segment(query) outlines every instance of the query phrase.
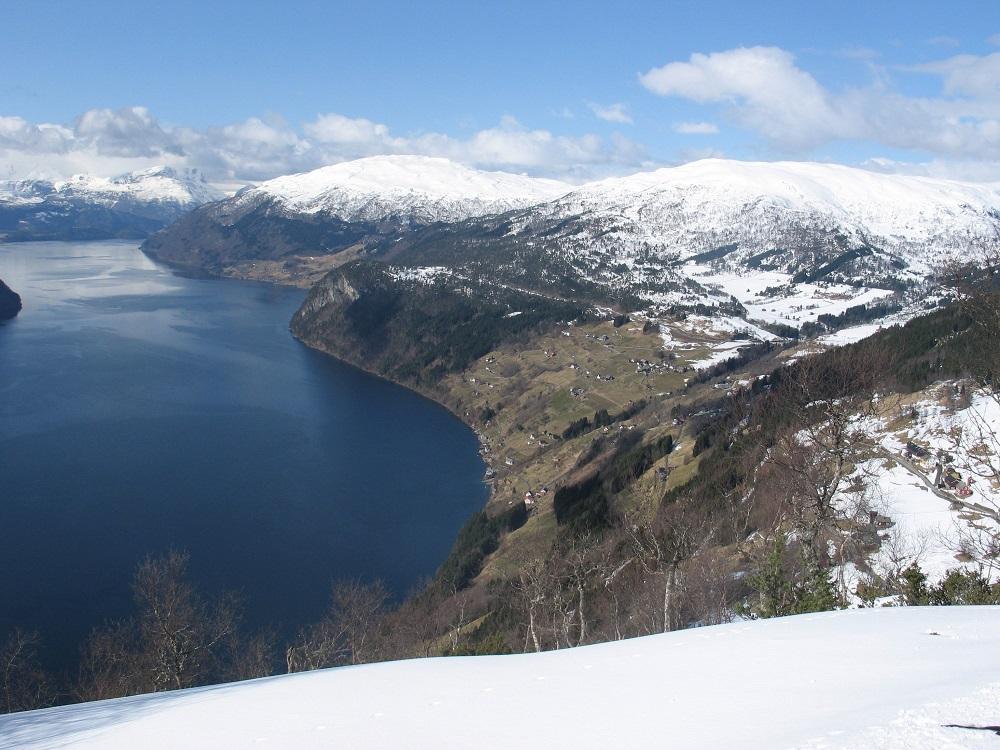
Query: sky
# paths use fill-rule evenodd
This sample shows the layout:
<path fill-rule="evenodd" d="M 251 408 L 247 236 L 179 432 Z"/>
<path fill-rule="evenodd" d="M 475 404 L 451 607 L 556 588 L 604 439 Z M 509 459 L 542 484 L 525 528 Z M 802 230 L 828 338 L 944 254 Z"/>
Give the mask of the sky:
<path fill-rule="evenodd" d="M 712 157 L 830 161 L 874 169 L 982 181 L 1000 181 L 1000 4 L 992 0 L 836 2 L 553 2 L 275 2 L 35 2 L 12 0 L 0 4 L 3 72 L 0 76 L 0 179 L 58 178 L 85 171 L 105 176 L 158 164 L 201 169 L 211 181 L 236 185 L 384 152 L 444 156 L 472 166 L 581 181 Z"/>

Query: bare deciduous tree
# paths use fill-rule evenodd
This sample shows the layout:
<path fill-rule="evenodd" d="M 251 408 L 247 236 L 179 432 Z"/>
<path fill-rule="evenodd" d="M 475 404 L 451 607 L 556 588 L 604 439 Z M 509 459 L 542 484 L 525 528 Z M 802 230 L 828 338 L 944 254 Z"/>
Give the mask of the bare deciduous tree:
<path fill-rule="evenodd" d="M 330 609 L 321 621 L 302 630 L 296 642 L 286 650 L 286 664 L 289 673 L 349 664 L 356 664 L 374 661 L 380 657 L 384 633 L 383 632 L 389 593 L 380 580 L 367 585 L 359 581 L 338 581 L 332 587 Z"/>
<path fill-rule="evenodd" d="M 512 580 L 511 584 L 521 603 L 526 616 L 524 652 L 528 652 L 529 644 L 539 653 L 542 649 L 542 643 L 540 629 L 541 609 L 550 595 L 548 577 L 545 560 L 537 558 L 523 563 L 519 566 L 517 577 Z"/>
<path fill-rule="evenodd" d="M 34 709 L 50 705 L 55 695 L 49 677 L 41 667 L 38 660 L 38 648 L 41 642 L 38 632 L 15 628 L 8 636 L 0 651 L 0 688 L 2 688 L 3 711 L 8 713 L 18 711 Z"/>
<path fill-rule="evenodd" d="M 872 457 L 875 446 L 865 420 L 876 415 L 877 399 L 874 390 L 877 368 L 875 360 L 858 355 L 853 361 L 832 367 L 826 362 L 810 358 L 803 361 L 788 376 L 784 389 L 785 406 L 794 416 L 781 431 L 777 441 L 768 454 L 767 461 L 773 469 L 771 479 L 784 496 L 785 520 L 791 524 L 809 570 L 823 569 L 826 555 L 823 536 L 837 521 L 861 516 L 867 510 L 861 502 L 844 502 L 849 490 L 853 498 L 865 498 L 866 474 L 851 475 L 864 461 Z"/>
<path fill-rule="evenodd" d="M 78 675 L 73 687 L 73 693 L 80 701 L 94 701 L 133 695 L 150 688 L 143 676 L 137 629 L 133 620 L 110 624 L 92 631 L 82 646 Z"/>
<path fill-rule="evenodd" d="M 662 507 L 656 519 L 650 523 L 632 523 L 627 525 L 637 563 L 648 573 L 662 577 L 662 607 L 660 624 L 663 633 L 672 630 L 679 626 L 676 600 L 682 573 L 681 564 L 708 545 L 715 531 L 706 515 L 694 508 L 685 500 L 678 500 Z"/>
<path fill-rule="evenodd" d="M 149 557 L 139 565 L 132 583 L 138 611 L 138 625 L 142 647 L 143 670 L 150 677 L 155 690 L 190 687 L 200 682 L 211 668 L 217 653 L 236 630 L 239 618 L 239 608 L 233 596 L 226 595 L 217 603 L 210 606 L 199 597 L 186 577 L 189 556 L 172 550 L 162 557 Z"/>

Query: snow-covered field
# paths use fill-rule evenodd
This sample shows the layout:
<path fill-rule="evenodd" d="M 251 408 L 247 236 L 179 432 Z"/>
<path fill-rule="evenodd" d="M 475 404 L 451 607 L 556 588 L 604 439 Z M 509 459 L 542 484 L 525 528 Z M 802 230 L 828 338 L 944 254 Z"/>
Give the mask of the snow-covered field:
<path fill-rule="evenodd" d="M 284 676 L 242 683 L 0 716 L 0 749 L 70 748 L 112 750 L 264 748 L 463 748 L 572 748 L 576 750 L 619 748 L 905 748 L 909 750 L 996 747 L 1000 741 L 992 731 L 946 725 L 984 726 L 1000 724 L 1000 606 L 853 610 L 716 626 L 544 654 L 415 660 Z"/>
<path fill-rule="evenodd" d="M 951 457 L 953 466 L 965 481 L 974 480 L 968 485 L 971 493 L 964 501 L 990 508 L 1000 508 L 1000 489 L 991 480 L 997 459 L 995 451 L 1000 443 L 1000 403 L 975 389 L 967 382 L 968 396 L 957 393 L 960 383 L 947 381 L 928 388 L 924 397 L 909 408 L 917 419 L 901 431 L 883 436 L 882 445 L 894 455 L 902 454 L 908 440 L 928 450 L 928 455 L 922 458 L 914 457 L 909 462 L 921 472 L 916 474 L 901 465 L 880 473 L 878 488 L 887 510 L 886 514 L 897 523 L 892 533 L 919 556 L 918 562 L 932 581 L 939 579 L 949 569 L 961 566 L 955 557 L 963 528 L 968 528 L 970 514 L 960 508 L 952 507 L 948 501 L 932 493 L 923 479 L 933 479 L 935 459 L 943 452 Z M 979 526 L 992 527 L 994 523 L 988 518 L 976 518 Z M 1000 565 L 986 573 L 994 579 L 1000 578 Z"/>
<path fill-rule="evenodd" d="M 940 581 L 949 570 L 966 566 L 957 560 L 955 555 L 960 546 L 959 529 L 963 521 L 947 501 L 936 495 L 918 478 L 901 466 L 879 470 L 877 504 L 880 512 L 892 519 L 894 525 L 884 533 L 885 540 L 881 549 L 873 557 L 871 563 L 876 570 L 896 569 L 903 570 L 913 562 L 917 562 L 932 584 Z"/>
<path fill-rule="evenodd" d="M 889 411 L 862 422 L 863 429 L 875 436 L 880 454 L 857 467 L 855 476 L 870 482 L 868 494 L 872 509 L 892 520 L 891 526 L 880 532 L 881 547 L 866 560 L 872 571 L 885 579 L 896 576 L 916 562 L 932 585 L 941 581 L 950 570 L 963 569 L 976 572 L 993 581 L 1000 581 L 1000 564 L 979 564 L 982 554 L 962 555 L 969 540 L 986 539 L 996 534 L 996 522 L 976 509 L 1000 509 L 1000 488 L 992 479 L 1000 428 L 1000 404 L 985 394 L 974 390 L 972 382 L 965 383 L 969 393 L 962 395 L 960 382 L 944 381 L 927 388 L 916 399 L 899 406 L 888 400 Z M 934 488 L 937 460 L 946 454 L 970 491 L 964 498 L 954 489 Z M 852 563 L 846 563 L 839 574 L 844 592 L 852 606 L 861 603 L 854 590 L 865 577 Z M 908 442 L 927 450 L 923 456 L 910 455 L 906 448 Z M 901 410 L 905 415 L 904 423 L 889 431 L 885 424 L 898 418 Z M 849 491 L 842 496 L 845 503 L 852 503 Z"/>
<path fill-rule="evenodd" d="M 772 341 L 779 338 L 762 328 L 739 318 L 724 316 L 689 315 L 686 319 L 660 325 L 660 333 L 664 349 L 680 354 L 680 365 L 689 365 L 696 370 L 703 370 L 737 356 L 743 348 L 760 341 Z M 687 341 L 679 341 L 673 336 L 678 333 L 683 334 Z"/>

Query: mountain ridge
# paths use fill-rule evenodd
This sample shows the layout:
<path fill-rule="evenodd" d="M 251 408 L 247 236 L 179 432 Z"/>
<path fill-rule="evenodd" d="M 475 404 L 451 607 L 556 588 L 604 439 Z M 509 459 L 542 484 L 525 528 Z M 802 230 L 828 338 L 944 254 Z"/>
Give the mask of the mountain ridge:
<path fill-rule="evenodd" d="M 802 283 L 824 278 L 834 282 L 896 290 L 922 283 L 970 247 L 1000 246 L 1000 186 L 885 174 L 839 165 L 802 162 L 742 162 L 714 159 L 573 186 L 512 175 L 471 170 L 443 159 L 394 156 L 363 159 L 271 181 L 195 211 L 148 241 L 144 249 L 163 259 L 203 266 L 214 273 L 236 262 L 322 255 L 334 256 L 350 247 L 362 248 L 361 256 L 414 265 L 481 265 L 485 272 L 513 276 L 569 275 L 652 302 L 677 301 L 670 295 L 692 284 L 692 274 L 678 268 L 688 262 L 704 262 L 718 270 L 743 273 L 776 272 Z"/>
<path fill-rule="evenodd" d="M 176 170 L 170 167 L 159 166 L 107 178 L 79 173 L 66 180 L 22 180 L 0 183 L 0 241 L 123 239 L 142 239 L 172 222 L 194 207 L 222 198 L 223 194 L 208 184 L 197 170 Z"/>

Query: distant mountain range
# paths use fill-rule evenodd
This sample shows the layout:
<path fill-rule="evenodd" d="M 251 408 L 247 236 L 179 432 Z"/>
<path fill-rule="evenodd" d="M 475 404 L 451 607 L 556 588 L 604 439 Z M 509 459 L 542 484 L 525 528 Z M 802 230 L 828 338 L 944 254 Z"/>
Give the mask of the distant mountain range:
<path fill-rule="evenodd" d="M 796 329 L 823 316 L 844 315 L 848 306 L 876 305 L 880 315 L 910 304 L 933 304 L 934 279 L 954 260 L 967 258 L 980 249 L 1000 246 L 1000 186 L 885 174 L 830 164 L 780 162 L 756 163 L 712 159 L 578 186 L 509 174 L 475 171 L 440 158 L 382 155 L 275 180 L 196 209 L 145 242 L 144 249 L 156 258 L 232 276 L 255 261 L 295 262 L 316 256 L 331 257 L 330 268 L 342 263 L 379 261 L 395 267 L 449 269 L 433 276 L 439 284 L 499 285 L 561 299 L 633 310 L 657 307 L 712 310 Z M 873 318 L 855 310 L 843 323 Z M 413 280 L 405 274 L 389 275 L 403 285 Z"/>
<path fill-rule="evenodd" d="M 230 199 L 197 209 L 164 231 L 148 239 L 143 249 L 162 260 L 215 272 L 232 263 L 251 259 L 272 260 L 292 256 L 333 254 L 353 246 L 392 243 L 418 229 L 463 221 L 473 217 L 503 214 L 533 206 L 565 194 L 572 186 L 561 182 L 504 173 L 473 170 L 445 159 L 419 156 L 377 156 L 325 167 L 311 172 L 282 177 L 243 190 Z"/>
<path fill-rule="evenodd" d="M 160 260 L 217 274 L 247 275 L 258 262 L 271 263 L 266 278 L 282 280 L 281 264 L 311 264 L 314 279 L 344 263 L 377 261 L 402 268 L 447 268 L 439 283 L 495 284 L 567 300 L 631 309 L 662 306 L 692 309 L 723 308 L 726 313 L 796 328 L 830 312 L 822 303 L 823 296 L 856 297 L 858 305 L 892 302 L 885 310 L 924 298 L 951 261 L 1000 244 L 1000 187 L 880 173 L 830 164 L 782 162 L 758 163 L 713 159 L 575 186 L 559 181 L 471 169 L 445 159 L 419 156 L 374 156 L 268 181 L 224 199 L 197 173 L 158 168 L 107 179 L 79 176 L 63 182 L 22 181 L 0 185 L 0 238 L 11 239 L 147 238 L 142 249 Z"/>
<path fill-rule="evenodd" d="M 80 240 L 118 238 L 141 239 L 169 224 L 196 206 L 222 198 L 223 194 L 211 187 L 196 170 L 179 171 L 168 167 L 156 167 L 108 179 L 87 175 L 78 175 L 63 181 L 27 180 L 0 182 L 0 241 L 49 240 Z"/>

